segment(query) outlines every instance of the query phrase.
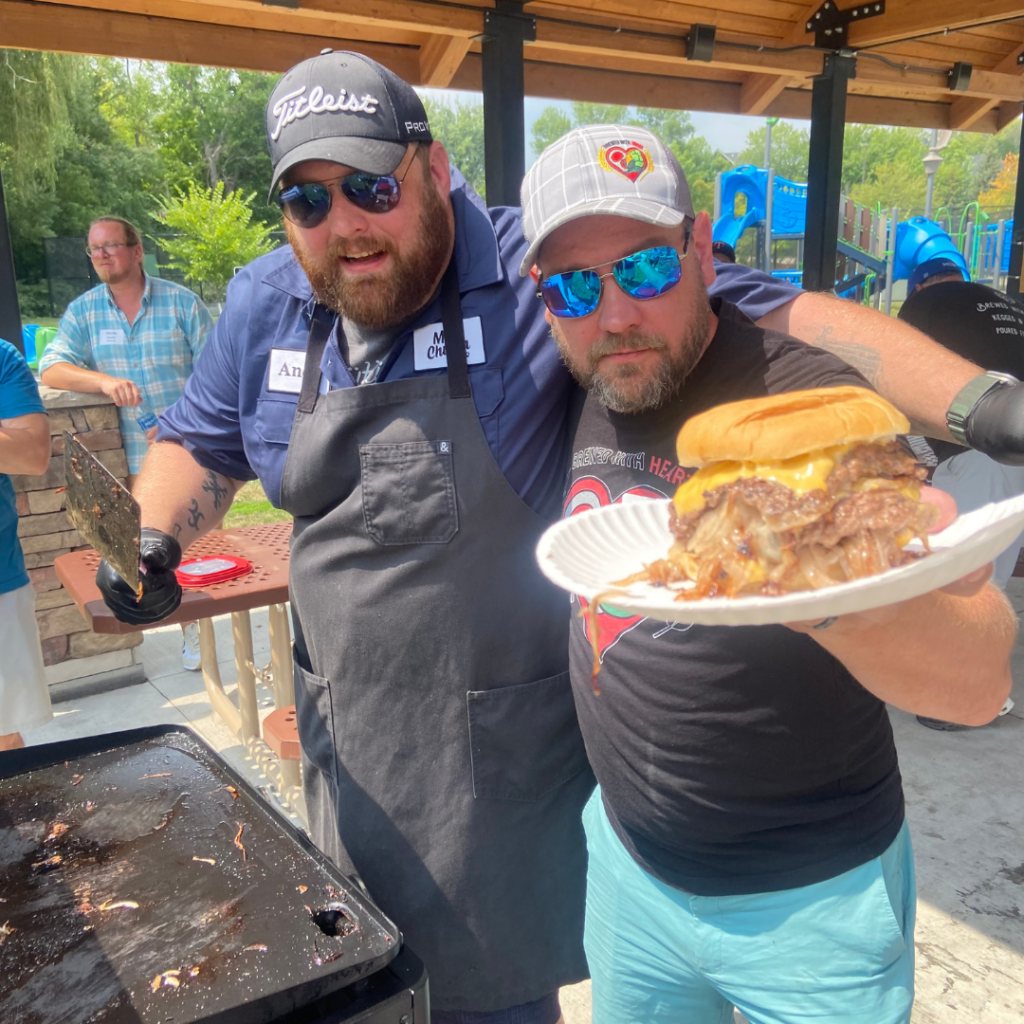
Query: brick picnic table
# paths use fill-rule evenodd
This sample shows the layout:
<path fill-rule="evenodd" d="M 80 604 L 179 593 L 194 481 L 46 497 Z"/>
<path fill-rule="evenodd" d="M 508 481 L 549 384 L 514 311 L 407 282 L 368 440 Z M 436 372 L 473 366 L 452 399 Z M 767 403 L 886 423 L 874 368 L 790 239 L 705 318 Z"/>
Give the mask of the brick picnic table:
<path fill-rule="evenodd" d="M 229 555 L 244 558 L 252 564 L 252 572 L 242 577 L 202 588 L 185 589 L 180 607 L 158 626 L 199 620 L 202 677 L 213 709 L 246 746 L 276 784 L 286 802 L 301 810 L 294 791 L 299 783 L 299 761 L 283 758 L 279 761 L 261 739 L 256 694 L 257 676 L 270 684 L 277 710 L 294 704 L 290 627 L 287 615 L 290 521 L 212 532 L 189 548 L 186 557 Z M 150 627 L 137 627 L 118 621 L 103 601 L 94 577 L 101 557 L 94 550 L 86 549 L 59 556 L 54 562 L 55 573 L 96 634 L 118 634 L 138 632 Z M 219 671 L 213 616 L 230 613 L 239 696 L 237 706 L 224 688 Z M 262 670 L 254 665 L 250 610 L 268 607 L 271 656 L 270 664 Z"/>

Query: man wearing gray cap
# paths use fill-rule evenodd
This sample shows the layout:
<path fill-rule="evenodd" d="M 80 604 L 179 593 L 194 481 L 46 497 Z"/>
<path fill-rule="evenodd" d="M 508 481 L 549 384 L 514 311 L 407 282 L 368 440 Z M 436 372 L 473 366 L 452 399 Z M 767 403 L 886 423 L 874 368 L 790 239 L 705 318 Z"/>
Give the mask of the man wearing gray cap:
<path fill-rule="evenodd" d="M 361 54 L 328 51 L 285 73 L 267 105 L 274 196 L 282 209 L 290 244 L 253 262 L 234 278 L 218 323 L 181 400 L 165 413 L 136 490 L 143 516 L 144 595 L 140 601 L 103 565 L 97 581 L 113 611 L 126 622 L 155 623 L 181 601 L 173 570 L 185 549 L 223 516 L 240 482 L 259 477 L 270 500 L 295 514 L 290 583 L 296 644 L 296 699 L 312 838 L 342 867 L 358 873 L 428 967 L 435 1024 L 555 1024 L 560 1014 L 556 989 L 587 975 L 582 940 L 586 853 L 580 813 L 593 787 L 570 688 L 564 598 L 540 577 L 532 554 L 540 532 L 559 515 L 576 388 L 551 340 L 532 282 L 515 274 L 527 251 L 518 209 L 486 209 L 431 136 L 422 105 L 409 85 Z M 801 293 L 743 267 L 732 267 L 730 297 L 755 318 L 779 309 Z M 627 165 L 627 150 L 607 157 Z"/>
<path fill-rule="evenodd" d="M 585 944 L 593 981 L 593 1024 L 726 1024 L 736 1004 L 753 1024 L 791 1024 L 812 1019 L 838 1024 L 892 1024 L 909 1021 L 913 990 L 914 879 L 900 778 L 885 700 L 907 710 L 975 723 L 995 716 L 1008 691 L 1014 616 L 1005 599 L 981 578 L 971 578 L 951 593 L 938 592 L 885 610 L 804 624 L 751 627 L 671 626 L 605 608 L 571 619 L 570 671 L 582 733 L 599 786 L 584 812 L 589 854 Z M 814 387 L 868 384 L 860 374 L 829 353 L 757 326 L 736 307 L 707 291 L 715 279 L 709 216 L 694 213 L 684 175 L 674 155 L 654 135 L 634 127 L 592 126 L 576 129 L 545 150 L 523 181 L 523 229 L 530 243 L 520 273 L 536 276 L 556 342 L 575 377 L 589 392 L 574 438 L 565 515 L 579 514 L 593 504 L 669 496 L 693 471 L 675 462 L 677 433 L 689 416 L 727 402 Z M 600 696 L 591 685 L 594 651 L 602 659 Z M 574 611 L 593 611 L 574 596 Z"/>

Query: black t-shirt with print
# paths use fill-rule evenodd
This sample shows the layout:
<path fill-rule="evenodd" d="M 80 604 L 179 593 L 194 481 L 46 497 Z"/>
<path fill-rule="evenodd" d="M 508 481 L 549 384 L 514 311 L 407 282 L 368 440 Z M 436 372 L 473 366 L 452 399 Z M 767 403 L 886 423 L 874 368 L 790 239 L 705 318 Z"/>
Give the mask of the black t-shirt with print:
<path fill-rule="evenodd" d="M 581 728 L 613 828 L 637 862 L 660 880 L 697 895 L 730 895 L 782 890 L 824 881 L 879 855 L 893 840 L 904 820 L 903 796 L 895 748 L 885 706 L 810 637 L 779 626 L 739 627 L 683 626 L 602 610 L 598 626 L 602 662 L 600 696 L 592 693 L 589 626 L 574 595 L 570 653 L 571 673 Z M 827 352 L 759 328 L 728 303 L 711 300 L 720 320 L 715 336 L 678 398 L 650 414 L 614 414 L 589 397 L 576 432 L 565 514 L 640 497 L 669 497 L 692 470 L 677 466 L 675 444 L 679 428 L 692 415 L 722 403 L 806 388 L 849 384 L 867 386 L 860 374 Z"/>

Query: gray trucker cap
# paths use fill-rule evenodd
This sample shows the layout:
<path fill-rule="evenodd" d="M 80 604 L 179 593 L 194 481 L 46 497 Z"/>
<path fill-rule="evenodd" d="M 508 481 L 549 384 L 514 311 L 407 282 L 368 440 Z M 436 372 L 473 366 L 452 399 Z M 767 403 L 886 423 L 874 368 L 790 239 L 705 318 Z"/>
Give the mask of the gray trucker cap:
<path fill-rule="evenodd" d="M 545 149 L 527 173 L 522 185 L 523 229 L 530 246 L 520 268 L 520 276 L 526 276 L 535 263 L 543 240 L 556 229 L 575 218 L 596 214 L 610 214 L 659 225 L 674 226 L 694 217 L 688 184 L 677 158 L 657 136 L 642 128 L 620 125 L 589 125 L 576 128 Z"/>
<path fill-rule="evenodd" d="M 305 160 L 326 160 L 375 174 L 390 174 L 400 164 L 410 142 L 432 142 L 424 106 L 413 88 L 388 69 L 358 52 L 325 50 L 319 55 L 299 63 L 284 74 L 269 98 L 266 113 L 267 141 L 273 168 L 270 195 L 286 171 Z"/>

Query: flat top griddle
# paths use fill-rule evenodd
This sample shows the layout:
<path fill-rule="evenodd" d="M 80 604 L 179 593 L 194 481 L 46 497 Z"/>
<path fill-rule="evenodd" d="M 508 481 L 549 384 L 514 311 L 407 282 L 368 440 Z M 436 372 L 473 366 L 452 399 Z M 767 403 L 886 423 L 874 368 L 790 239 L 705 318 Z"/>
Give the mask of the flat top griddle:
<path fill-rule="evenodd" d="M 364 898 L 303 836 L 272 812 L 226 764 L 186 728 L 162 726 L 28 749 L 0 756 L 0 1018 L 6 1024 L 174 1024 L 272 1021 L 383 967 L 396 953 L 402 939 L 393 924 Z"/>

